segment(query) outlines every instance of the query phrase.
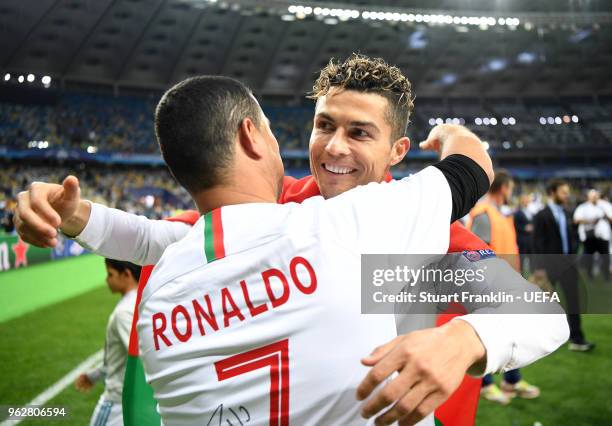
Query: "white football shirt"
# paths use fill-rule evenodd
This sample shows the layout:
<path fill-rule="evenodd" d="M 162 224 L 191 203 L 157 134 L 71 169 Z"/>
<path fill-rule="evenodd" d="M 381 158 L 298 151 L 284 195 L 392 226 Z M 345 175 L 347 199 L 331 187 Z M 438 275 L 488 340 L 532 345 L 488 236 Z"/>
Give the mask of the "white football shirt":
<path fill-rule="evenodd" d="M 139 344 L 147 378 L 153 387 L 164 425 L 248 424 L 253 425 L 335 425 L 364 424 L 354 392 L 368 370 L 359 361 L 376 347 L 397 336 L 394 315 L 362 315 L 360 297 L 360 254 L 365 253 L 446 253 L 449 242 L 449 228 L 452 206 L 450 189 L 443 174 L 433 166 L 413 176 L 400 181 L 362 186 L 328 200 L 316 196 L 300 204 L 257 203 L 226 206 L 204 215 L 183 239 L 167 248 L 143 293 L 138 324 Z"/>
<path fill-rule="evenodd" d="M 588 201 L 581 204 L 577 207 L 574 213 L 574 220 L 586 220 L 594 223 L 585 224 L 583 223 L 578 226 L 578 231 L 580 239 L 583 243 L 587 238 L 587 231 L 593 231 L 596 238 L 602 239 L 607 241 L 610 240 L 611 234 L 611 227 L 608 218 L 612 217 L 612 205 L 608 202 L 604 200 L 598 200 L 599 201 L 595 204 Z"/>

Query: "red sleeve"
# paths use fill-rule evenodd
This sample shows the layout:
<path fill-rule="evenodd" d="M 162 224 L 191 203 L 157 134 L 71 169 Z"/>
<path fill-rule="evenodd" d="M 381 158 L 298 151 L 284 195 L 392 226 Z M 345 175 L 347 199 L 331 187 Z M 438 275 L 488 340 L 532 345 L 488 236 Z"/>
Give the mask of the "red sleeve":
<path fill-rule="evenodd" d="M 474 426 L 480 393 L 481 383 L 481 379 L 473 378 L 466 375 L 462 383 L 444 403 L 435 410 L 435 416 L 438 422 L 446 426 Z M 467 250 L 474 250 L 491 249 L 488 245 L 466 228 L 459 221 L 455 221 L 450 228 L 450 241 L 448 253 L 461 252 Z M 439 315 L 436 326 L 440 326 L 457 316 L 466 314 L 467 312 L 463 306 L 457 304 L 453 304 L 446 313 Z"/>
<path fill-rule="evenodd" d="M 490 246 L 488 245 L 464 226 L 458 221 L 454 221 L 450 227 L 450 239 L 448 253 L 454 253 L 469 250 L 481 250 L 486 249 L 491 250 Z"/>
<path fill-rule="evenodd" d="M 283 183 L 283 191 L 279 200 L 279 203 L 283 204 L 293 202 L 301 203 L 306 199 L 311 197 L 321 195 L 317 184 L 313 176 L 310 175 L 300 179 L 286 176 L 285 175 Z"/>

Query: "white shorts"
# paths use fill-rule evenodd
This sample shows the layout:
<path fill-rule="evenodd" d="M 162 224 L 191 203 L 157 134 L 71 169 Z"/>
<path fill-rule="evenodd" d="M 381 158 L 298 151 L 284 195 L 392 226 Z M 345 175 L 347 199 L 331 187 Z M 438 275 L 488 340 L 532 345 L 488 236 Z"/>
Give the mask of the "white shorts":
<path fill-rule="evenodd" d="M 121 403 L 106 400 L 101 397 L 98 402 L 90 421 L 90 426 L 123 426 L 122 406 Z"/>

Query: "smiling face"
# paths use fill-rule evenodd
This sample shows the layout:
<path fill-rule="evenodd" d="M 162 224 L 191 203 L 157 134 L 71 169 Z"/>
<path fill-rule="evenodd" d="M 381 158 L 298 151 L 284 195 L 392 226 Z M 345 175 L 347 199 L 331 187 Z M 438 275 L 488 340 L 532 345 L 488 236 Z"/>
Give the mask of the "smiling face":
<path fill-rule="evenodd" d="M 400 162 L 409 148 L 409 140 L 405 137 L 392 141 L 392 128 L 387 119 L 388 115 L 389 101 L 381 95 L 335 88 L 317 100 L 313 129 L 310 140 L 310 167 L 322 194 L 326 198 L 333 197 L 359 185 L 383 181 L 390 167 Z"/>

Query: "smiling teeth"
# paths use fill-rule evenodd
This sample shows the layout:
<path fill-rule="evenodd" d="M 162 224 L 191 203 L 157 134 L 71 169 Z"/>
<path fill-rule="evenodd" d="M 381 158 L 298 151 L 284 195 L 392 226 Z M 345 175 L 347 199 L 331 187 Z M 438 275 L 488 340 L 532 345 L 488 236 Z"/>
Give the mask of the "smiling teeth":
<path fill-rule="evenodd" d="M 333 173 L 340 174 L 346 174 L 351 173 L 354 169 L 349 168 L 345 167 L 341 167 L 325 164 L 324 165 L 325 169 Z"/>

